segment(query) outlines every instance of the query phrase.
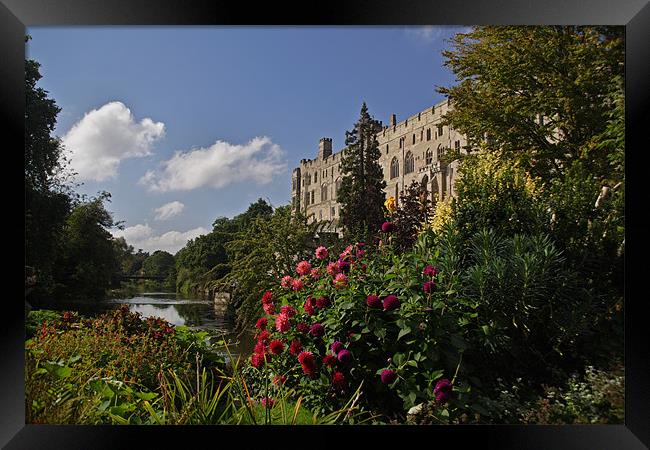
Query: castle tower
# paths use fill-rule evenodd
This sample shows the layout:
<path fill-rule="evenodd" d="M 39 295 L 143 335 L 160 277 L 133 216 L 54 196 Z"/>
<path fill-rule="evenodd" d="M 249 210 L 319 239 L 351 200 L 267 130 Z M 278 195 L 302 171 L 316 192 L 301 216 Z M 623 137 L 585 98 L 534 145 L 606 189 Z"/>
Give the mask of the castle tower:
<path fill-rule="evenodd" d="M 320 139 L 319 143 L 319 147 L 318 160 L 322 160 L 332 155 L 332 140 L 333 139 L 324 137 Z"/>

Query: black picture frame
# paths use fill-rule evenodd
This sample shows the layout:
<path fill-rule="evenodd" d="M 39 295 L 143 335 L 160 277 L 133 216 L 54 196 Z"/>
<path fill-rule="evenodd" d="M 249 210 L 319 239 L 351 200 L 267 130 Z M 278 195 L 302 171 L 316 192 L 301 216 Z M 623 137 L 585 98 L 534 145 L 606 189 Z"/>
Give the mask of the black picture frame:
<path fill-rule="evenodd" d="M 647 448 L 650 444 L 650 385 L 647 377 L 650 359 L 650 338 L 642 309 L 648 298 L 644 288 L 649 222 L 644 216 L 643 153 L 648 147 L 644 131 L 650 120 L 649 82 L 650 73 L 650 6 L 647 0 L 547 0 L 540 2 L 510 0 L 437 2 L 416 0 L 401 3 L 385 0 L 365 1 L 339 0 L 315 3 L 271 2 L 256 4 L 210 0 L 0 0 L 0 39 L 2 51 L 0 61 L 0 107 L 6 155 L 12 154 L 19 161 L 11 166 L 10 188 L 5 191 L 7 197 L 18 198 L 20 157 L 17 149 L 24 147 L 24 86 L 25 28 L 30 26 L 129 25 L 479 25 L 605 24 L 626 26 L 626 139 L 627 143 L 626 162 L 627 170 L 625 296 L 625 425 L 542 426 L 506 425 L 412 427 L 408 426 L 358 427 L 295 427 L 290 430 L 282 427 L 255 428 L 245 427 L 145 427 L 25 425 L 24 402 L 24 308 L 17 295 L 6 295 L 4 316 L 0 333 L 2 413 L 0 417 L 0 444 L 9 449 L 63 448 L 67 449 L 134 448 L 139 445 L 149 448 L 167 447 L 178 438 L 189 445 L 237 445 L 246 448 L 274 445 L 290 448 L 308 446 L 352 444 L 368 439 L 383 444 L 440 446 L 474 444 L 489 448 L 546 449 L 568 448 L 583 449 L 626 449 Z M 24 275 L 17 268 L 10 284 L 19 286 Z M 237 443 L 228 443 L 223 434 L 236 434 Z"/>

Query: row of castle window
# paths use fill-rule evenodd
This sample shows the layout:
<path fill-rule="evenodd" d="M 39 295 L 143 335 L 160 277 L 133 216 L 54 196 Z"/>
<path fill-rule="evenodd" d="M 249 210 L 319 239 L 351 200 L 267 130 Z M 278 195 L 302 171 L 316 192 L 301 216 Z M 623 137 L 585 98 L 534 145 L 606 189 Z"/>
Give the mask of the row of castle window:
<path fill-rule="evenodd" d="M 443 135 L 443 125 L 437 125 L 438 129 L 436 133 L 435 138 L 437 138 Z M 431 140 L 431 130 L 429 127 L 426 131 L 426 140 L 429 141 Z M 399 149 L 403 148 L 405 140 L 404 136 L 399 139 Z M 412 144 L 416 144 L 416 135 L 412 133 Z M 420 141 L 424 141 L 424 128 L 421 132 Z M 388 155 L 389 149 L 389 144 L 386 144 L 386 152 Z"/>

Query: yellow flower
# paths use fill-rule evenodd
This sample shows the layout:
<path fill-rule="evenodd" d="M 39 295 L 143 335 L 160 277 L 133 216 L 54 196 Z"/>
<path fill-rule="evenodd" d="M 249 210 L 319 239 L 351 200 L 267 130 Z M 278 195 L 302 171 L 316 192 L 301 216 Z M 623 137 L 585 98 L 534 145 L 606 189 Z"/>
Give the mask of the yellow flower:
<path fill-rule="evenodd" d="M 395 213 L 396 209 L 396 205 L 395 198 L 391 196 L 385 201 L 384 205 L 387 210 L 392 214 L 393 213 Z"/>

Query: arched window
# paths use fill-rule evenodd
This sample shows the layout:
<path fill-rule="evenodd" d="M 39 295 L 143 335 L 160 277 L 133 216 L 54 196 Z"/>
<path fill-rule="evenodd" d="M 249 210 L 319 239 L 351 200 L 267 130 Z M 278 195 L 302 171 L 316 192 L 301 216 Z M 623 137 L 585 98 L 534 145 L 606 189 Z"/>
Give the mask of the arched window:
<path fill-rule="evenodd" d="M 426 151 L 426 157 L 425 161 L 427 165 L 432 163 L 432 151 L 428 148 Z"/>
<path fill-rule="evenodd" d="M 405 157 L 404 168 L 404 174 L 412 173 L 414 170 L 414 159 L 413 154 L 409 151 L 407 153 Z"/>
<path fill-rule="evenodd" d="M 412 144 L 415 144 L 416 142 L 416 138 L 415 134 L 412 134 Z"/>
<path fill-rule="evenodd" d="M 391 160 L 390 169 L 390 180 L 399 176 L 399 165 L 398 161 L 396 157 L 395 157 Z"/>
<path fill-rule="evenodd" d="M 328 194 L 327 184 L 323 184 L 321 187 L 321 201 L 327 200 L 328 196 L 327 194 Z"/>
<path fill-rule="evenodd" d="M 341 184 L 341 178 L 338 178 L 335 183 L 335 196 L 338 196 L 339 190 L 340 192 Z"/>
<path fill-rule="evenodd" d="M 429 127 L 427 130 L 427 141 L 431 140 L 431 130 Z"/>

